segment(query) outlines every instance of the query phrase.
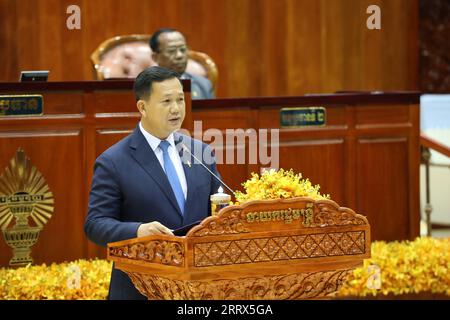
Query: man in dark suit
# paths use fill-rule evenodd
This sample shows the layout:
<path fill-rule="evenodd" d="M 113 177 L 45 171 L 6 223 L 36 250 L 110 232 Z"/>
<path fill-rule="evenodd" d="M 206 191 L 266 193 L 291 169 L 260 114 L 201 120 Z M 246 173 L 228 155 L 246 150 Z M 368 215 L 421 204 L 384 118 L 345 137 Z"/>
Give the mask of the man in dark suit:
<path fill-rule="evenodd" d="M 175 72 L 161 67 L 151 67 L 140 73 L 136 79 L 134 87 L 138 109 L 141 114 L 141 120 L 134 132 L 108 149 L 96 160 L 89 202 L 89 207 L 84 228 L 89 239 L 99 245 L 104 246 L 108 243 L 155 234 L 172 234 L 172 230 L 205 218 L 210 212 L 209 196 L 218 190 L 220 183 L 203 167 L 197 162 L 192 160 L 185 148 L 194 151 L 200 149 L 203 155 L 210 155 L 209 159 L 199 159 L 213 172 L 218 175 L 212 151 L 208 145 L 176 132 L 180 128 L 185 116 L 185 103 L 182 85 Z M 136 289 L 126 274 L 113 267 L 109 293 L 109 299 L 146 299 Z"/>
<path fill-rule="evenodd" d="M 211 82 L 206 78 L 186 72 L 186 69 L 188 61 L 188 49 L 185 38 L 178 30 L 166 28 L 155 31 L 149 41 L 149 44 L 152 50 L 152 58 L 158 65 L 172 70 L 178 73 L 181 79 L 191 79 L 191 93 L 192 99 L 210 99 L 214 98 L 214 94 Z"/>

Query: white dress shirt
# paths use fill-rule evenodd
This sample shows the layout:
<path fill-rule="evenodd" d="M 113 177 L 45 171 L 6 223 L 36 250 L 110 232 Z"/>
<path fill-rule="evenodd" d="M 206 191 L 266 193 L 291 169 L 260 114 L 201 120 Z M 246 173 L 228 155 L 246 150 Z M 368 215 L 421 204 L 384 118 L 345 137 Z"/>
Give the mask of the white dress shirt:
<path fill-rule="evenodd" d="M 187 198 L 187 184 L 185 175 L 181 159 L 177 151 L 176 150 L 173 133 L 171 133 L 166 139 L 170 145 L 168 149 L 168 153 L 177 173 L 183 192 L 185 199 Z M 139 126 L 142 133 L 158 159 L 164 172 L 164 166 L 163 153 L 159 146 L 159 145 L 162 140 L 152 135 L 145 130 L 142 125 L 140 121 Z"/>

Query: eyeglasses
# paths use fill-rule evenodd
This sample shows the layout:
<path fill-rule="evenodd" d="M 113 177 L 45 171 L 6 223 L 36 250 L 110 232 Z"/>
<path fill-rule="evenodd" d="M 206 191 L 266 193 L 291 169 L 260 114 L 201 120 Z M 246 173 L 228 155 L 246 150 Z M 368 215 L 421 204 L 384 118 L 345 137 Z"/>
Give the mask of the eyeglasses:
<path fill-rule="evenodd" d="M 178 51 L 182 54 L 186 54 L 188 50 L 188 47 L 185 45 L 177 47 L 171 47 L 161 51 L 160 52 L 168 56 L 172 57 L 177 55 Z"/>

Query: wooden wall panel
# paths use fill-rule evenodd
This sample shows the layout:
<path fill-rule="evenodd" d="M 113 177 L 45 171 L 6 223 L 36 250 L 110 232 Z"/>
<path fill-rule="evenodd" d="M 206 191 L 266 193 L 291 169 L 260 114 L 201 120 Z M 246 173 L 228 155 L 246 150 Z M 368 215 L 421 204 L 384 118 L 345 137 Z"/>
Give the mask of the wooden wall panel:
<path fill-rule="evenodd" d="M 103 129 L 97 130 L 96 139 L 96 144 L 95 151 L 96 157 L 100 156 L 103 152 L 120 140 L 128 136 L 132 132 L 134 128 L 117 130 L 111 129 Z"/>
<path fill-rule="evenodd" d="M 138 110 L 136 106 L 136 101 L 134 95 L 130 95 L 130 92 L 115 92 L 110 95 L 106 95 L 99 93 L 95 95 L 96 105 L 96 113 L 120 113 L 125 111 L 131 115 L 131 113 L 135 113 L 136 117 L 139 118 L 140 116 Z"/>
<path fill-rule="evenodd" d="M 19 147 L 23 149 L 27 157 L 31 159 L 31 163 L 40 171 L 54 196 L 54 211 L 52 216 L 41 232 L 37 244 L 32 247 L 32 256 L 36 264 L 40 264 L 49 261 L 60 262 L 64 259 L 73 260 L 78 259 L 86 254 L 86 242 L 83 233 L 84 217 L 81 213 L 85 211 L 85 204 L 87 200 L 85 196 L 86 189 L 83 177 L 84 167 L 84 160 L 83 143 L 84 135 L 82 130 L 73 130 L 60 127 L 59 130 L 45 131 L 38 128 L 27 130 L 4 132 L 0 132 L 0 163 L 7 164 L 15 155 Z M 4 241 L 0 241 L 0 266 L 6 266 L 12 256 L 12 251 Z M 4 171 L 5 167 L 1 167 L 0 172 Z"/>
<path fill-rule="evenodd" d="M 248 137 L 245 141 L 245 144 L 238 143 L 237 138 L 234 138 L 234 132 L 229 132 L 228 136 L 226 130 L 231 128 L 229 123 L 233 123 L 233 128 L 240 128 L 243 133 L 246 128 L 255 128 L 256 126 L 252 124 L 252 111 L 248 108 L 224 108 L 218 116 L 217 110 L 202 110 L 194 111 L 192 116 L 195 121 L 199 121 L 193 126 L 192 136 L 197 139 L 202 140 L 206 143 L 210 144 L 215 152 L 218 170 L 222 178 L 227 185 L 234 190 L 242 189 L 241 183 L 247 180 L 252 171 L 259 171 L 253 166 L 248 164 L 249 154 L 249 150 Z M 237 164 L 238 154 L 245 154 L 246 160 L 246 164 Z M 233 154 L 234 158 L 227 161 L 227 154 Z M 216 141 L 216 134 L 220 134 L 220 138 Z M 212 129 L 212 131 L 207 130 Z"/>
<path fill-rule="evenodd" d="M 410 116 L 408 106 L 392 105 L 383 106 L 381 105 L 376 105 L 374 106 L 366 106 L 363 108 L 357 108 L 356 110 L 355 119 L 358 127 L 362 127 L 365 125 L 387 124 L 386 123 L 392 124 L 397 123 L 407 123 Z M 386 115 L 389 114 L 389 116 Z"/>
<path fill-rule="evenodd" d="M 196 125 L 200 128 L 200 123 L 203 130 L 212 128 L 225 131 L 226 129 L 233 128 L 251 128 L 251 113 L 249 108 L 241 108 L 237 108 L 221 109 L 219 117 L 215 110 L 205 110 L 195 111 L 193 114 L 194 121 L 202 121 Z M 228 126 L 230 123 L 234 123 L 233 127 Z"/>
<path fill-rule="evenodd" d="M 385 241 L 392 241 L 398 239 L 399 237 L 406 238 L 410 237 L 410 229 L 408 213 L 411 208 L 408 208 L 408 192 L 407 187 L 409 183 L 409 174 L 408 169 L 405 165 L 408 155 L 408 144 L 406 138 L 379 138 L 375 139 L 359 139 L 357 145 L 357 183 L 358 193 L 356 209 L 362 214 L 367 216 L 369 221 L 374 221 L 371 225 L 371 234 L 374 239 L 378 239 L 382 234 Z M 369 198 L 362 195 L 371 194 L 376 196 Z M 386 215 L 384 212 L 392 212 L 396 214 Z"/>
<path fill-rule="evenodd" d="M 184 32 L 191 47 L 209 54 L 217 63 L 219 70 L 218 97 L 231 97 L 297 95 L 314 92 L 333 92 L 339 90 L 400 90 L 417 88 L 417 37 L 418 15 L 417 0 L 232 0 L 222 1 L 200 0 L 127 0 L 0 0 L 0 37 L 2 45 L 0 52 L 0 81 L 16 81 L 20 70 L 50 69 L 50 81 L 93 80 L 93 71 L 89 59 L 90 55 L 99 44 L 106 39 L 120 34 L 149 33 L 159 27 L 174 27 Z M 382 13 L 382 30 L 368 30 L 366 26 L 366 7 L 372 4 L 380 5 Z M 66 26 L 66 8 L 73 3 L 81 7 L 81 30 L 68 30 Z"/>
<path fill-rule="evenodd" d="M 217 164 L 217 168 L 221 176 L 221 179 L 233 190 L 242 190 L 243 188 L 241 184 L 249 179 L 250 175 L 247 164 L 236 165 L 230 164 Z M 230 191 L 224 190 L 224 191 L 228 193 Z M 221 148 L 218 148 L 219 153 Z M 222 153 L 225 154 L 225 151 Z"/>
<path fill-rule="evenodd" d="M 43 111 L 44 114 L 60 115 L 69 114 L 75 114 L 80 115 L 84 112 L 83 107 L 83 95 L 81 92 L 78 94 L 73 94 L 68 100 L 66 94 L 62 93 L 42 94 L 44 102 Z"/>
<path fill-rule="evenodd" d="M 322 139 L 320 140 L 304 140 L 288 142 L 280 141 L 280 168 L 290 169 L 291 168 L 297 173 L 301 173 L 303 178 L 307 178 L 314 184 L 320 184 L 321 187 L 320 192 L 323 194 L 328 194 L 332 195 L 332 199 L 343 206 L 345 202 L 345 145 L 343 139 Z"/>
<path fill-rule="evenodd" d="M 287 94 L 300 94 L 310 92 L 322 92 L 321 81 L 325 80 L 320 77 L 321 62 L 320 64 L 321 49 L 321 36 L 320 3 L 319 1 L 289 1 L 287 4 L 287 15 L 286 19 L 287 27 L 287 31 L 284 40 L 279 42 L 279 46 L 286 46 L 285 58 L 283 60 L 286 66 L 287 86 Z"/>

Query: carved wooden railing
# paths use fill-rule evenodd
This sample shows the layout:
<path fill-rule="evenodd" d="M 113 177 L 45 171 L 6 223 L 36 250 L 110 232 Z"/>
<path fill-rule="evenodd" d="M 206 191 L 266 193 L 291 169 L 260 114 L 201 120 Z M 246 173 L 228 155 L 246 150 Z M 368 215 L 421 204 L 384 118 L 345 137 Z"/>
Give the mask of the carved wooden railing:
<path fill-rule="evenodd" d="M 450 158 L 450 148 L 438 142 L 427 136 L 422 132 L 420 136 L 421 156 L 421 161 L 425 166 L 425 177 L 426 203 L 424 209 L 426 217 L 427 229 L 427 236 L 431 236 L 431 232 L 433 228 L 433 224 L 431 222 L 431 214 L 433 209 L 430 201 L 430 176 L 429 172 L 430 166 L 436 165 L 430 162 L 431 154 L 430 149 L 434 150 Z M 450 225 L 439 225 L 445 228 L 450 228 Z"/>
<path fill-rule="evenodd" d="M 230 206 L 221 210 L 219 215 L 207 218 L 190 230 L 185 237 L 156 235 L 108 244 L 108 259 L 115 262 L 115 267 L 127 273 L 138 290 L 150 299 L 299 299 L 326 298 L 338 290 L 348 274 L 370 256 L 370 227 L 366 218 L 350 209 L 340 207 L 332 200 L 314 200 L 310 198 L 295 198 L 282 200 L 254 201 L 238 206 Z"/>

